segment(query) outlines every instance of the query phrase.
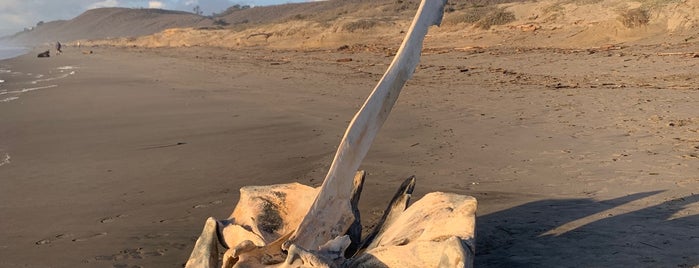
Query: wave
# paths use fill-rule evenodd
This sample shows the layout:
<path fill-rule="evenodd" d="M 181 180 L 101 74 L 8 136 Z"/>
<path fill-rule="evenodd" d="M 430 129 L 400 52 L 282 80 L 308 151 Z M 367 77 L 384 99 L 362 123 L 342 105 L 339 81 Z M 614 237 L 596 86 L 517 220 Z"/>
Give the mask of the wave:
<path fill-rule="evenodd" d="M 39 83 L 61 79 L 65 78 L 76 73 L 74 69 L 78 69 L 78 67 L 72 66 L 63 66 L 55 68 L 62 74 L 52 77 L 46 77 L 42 74 L 36 74 L 36 75 L 28 73 L 25 75 L 30 75 L 37 80 L 22 82 L 25 84 L 30 84 L 35 85 Z M 19 89 L 0 89 L 0 96 L 7 95 L 11 95 L 8 97 L 0 98 L 0 103 L 13 101 L 19 99 L 19 95 L 23 93 L 39 90 L 57 87 L 59 86 L 56 84 L 49 84 L 51 85 L 39 86 L 27 87 Z M 2 71 L 5 73 L 15 73 L 10 70 L 4 69 L 0 69 Z M 3 81 L 5 80 L 0 80 L 0 86 Z"/>
<path fill-rule="evenodd" d="M 49 88 L 57 87 L 59 85 L 50 85 L 46 86 L 36 87 L 28 88 L 24 88 L 20 90 L 6 91 L 0 91 L 0 95 L 9 94 L 18 94 L 32 91 Z"/>
<path fill-rule="evenodd" d="M 72 72 L 60 75 L 60 76 L 43 79 L 39 79 L 37 80 L 31 81 L 31 84 L 36 84 L 39 82 L 44 82 L 49 81 L 66 78 L 67 77 L 70 75 L 76 74 L 75 73 L 75 71 L 72 71 Z"/>

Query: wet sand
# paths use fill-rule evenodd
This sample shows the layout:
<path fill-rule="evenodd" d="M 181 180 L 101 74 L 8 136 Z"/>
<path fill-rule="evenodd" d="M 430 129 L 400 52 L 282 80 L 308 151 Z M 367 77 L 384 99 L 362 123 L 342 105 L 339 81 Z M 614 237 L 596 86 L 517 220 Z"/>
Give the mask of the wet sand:
<path fill-rule="evenodd" d="M 92 48 L 95 53 L 87 56 L 74 49 L 48 59 L 38 59 L 32 54 L 0 62 L 0 66 L 25 75 L 4 79 L 0 90 L 14 91 L 35 86 L 57 86 L 20 93 L 17 98 L 0 104 L 0 196 L 0 267 L 172 267 L 184 264 L 207 216 L 226 218 L 235 206 L 240 186 L 294 182 L 319 186 L 346 125 L 391 62 L 384 51 L 317 51 L 311 52 L 193 48 L 159 49 Z M 699 265 L 699 202 L 699 92 L 697 44 L 677 46 L 631 46 L 576 50 L 507 48 L 427 49 L 417 72 L 404 89 L 395 108 L 361 167 L 369 172 L 360 206 L 366 226 L 376 220 L 396 187 L 409 175 L 417 176 L 416 198 L 433 191 L 447 191 L 475 196 L 478 200 L 477 267 L 691 267 Z M 31 83 L 38 76 L 56 79 Z"/>

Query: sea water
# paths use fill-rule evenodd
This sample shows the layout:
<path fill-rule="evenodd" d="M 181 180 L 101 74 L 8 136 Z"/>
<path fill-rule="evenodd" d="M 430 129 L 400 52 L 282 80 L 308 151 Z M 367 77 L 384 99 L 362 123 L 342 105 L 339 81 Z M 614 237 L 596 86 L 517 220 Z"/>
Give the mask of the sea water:
<path fill-rule="evenodd" d="M 3 46 L 0 45 L 0 60 L 5 59 L 16 57 L 26 53 L 30 50 L 24 47 Z"/>
<path fill-rule="evenodd" d="M 25 94 L 32 94 L 37 91 L 50 89 L 58 87 L 58 80 L 66 78 L 75 74 L 77 67 L 73 66 L 63 66 L 47 70 L 37 69 L 39 73 L 33 72 L 30 73 L 13 70 L 11 66 L 4 64 L 0 61 L 0 105 L 18 100 Z M 22 47 L 0 46 L 0 60 L 16 57 L 26 53 L 30 50 Z M 0 166 L 4 162 L 2 152 L 0 150 Z"/>
<path fill-rule="evenodd" d="M 16 57 L 26 53 L 29 51 L 27 48 L 21 47 L 4 46 L 0 46 L 0 60 L 5 59 Z M 9 90 L 3 88 L 2 83 L 6 82 L 3 77 L 10 73 L 11 71 L 0 67 L 0 102 L 6 102 L 19 98 L 15 96 L 4 96 L 7 95 L 13 95 L 9 94 Z M 9 153 L 4 150 L 4 148 L 0 147 L 0 167 L 11 163 L 11 157 Z"/>
<path fill-rule="evenodd" d="M 22 47 L 10 46 L 6 46 L 0 45 L 0 60 L 11 58 L 21 55 L 27 52 L 29 50 L 26 48 Z M 1 66 L 0 67 L 0 87 L 5 82 L 5 78 L 11 71 L 6 69 Z M 3 89 L 1 88 L 0 88 L 1 91 Z"/>
<path fill-rule="evenodd" d="M 23 47 L 9 46 L 4 46 L 0 45 L 0 60 L 16 57 L 26 53 L 29 51 L 28 49 Z M 0 66 L 0 84 L 4 82 L 5 82 L 4 76 L 5 76 L 12 71 L 5 69 Z"/>

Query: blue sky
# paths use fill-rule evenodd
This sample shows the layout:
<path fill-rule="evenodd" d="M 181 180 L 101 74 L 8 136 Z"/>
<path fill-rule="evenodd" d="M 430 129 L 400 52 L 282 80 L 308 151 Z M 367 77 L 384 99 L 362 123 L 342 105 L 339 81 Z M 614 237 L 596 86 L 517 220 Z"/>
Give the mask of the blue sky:
<path fill-rule="evenodd" d="M 31 1 L 25 0 L 0 0 L 0 36 L 8 35 L 22 30 L 26 27 L 31 27 L 40 21 L 49 21 L 63 19 L 70 19 L 89 9 L 103 7 L 159 8 L 166 9 L 187 11 L 191 12 L 194 7 L 198 5 L 205 15 L 209 15 L 213 12 L 219 12 L 230 6 L 237 4 L 241 4 L 255 6 L 270 5 L 297 2 L 305 2 L 313 0 L 35 0 Z"/>

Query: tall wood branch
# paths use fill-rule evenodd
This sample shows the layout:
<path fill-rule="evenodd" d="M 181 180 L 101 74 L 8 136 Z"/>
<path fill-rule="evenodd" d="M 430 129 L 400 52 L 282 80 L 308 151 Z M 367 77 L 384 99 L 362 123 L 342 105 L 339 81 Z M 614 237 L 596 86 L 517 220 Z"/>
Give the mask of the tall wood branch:
<path fill-rule="evenodd" d="M 352 120 L 339 146 L 333 161 L 319 192 L 309 212 L 304 218 L 293 236 L 285 243 L 284 248 L 288 248 L 292 244 L 308 249 L 314 250 L 328 241 L 345 233 L 353 221 L 353 215 L 350 201 L 353 188 L 353 178 L 379 130 L 385 121 L 395 103 L 402 88 L 408 79 L 412 76 L 419 61 L 424 38 L 430 26 L 440 24 L 446 0 L 423 0 L 419 8 L 406 37 L 393 61 L 384 75 L 362 107 Z"/>

